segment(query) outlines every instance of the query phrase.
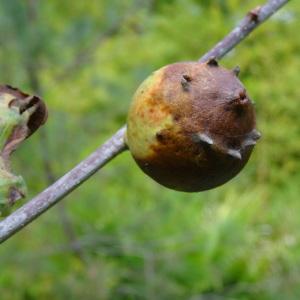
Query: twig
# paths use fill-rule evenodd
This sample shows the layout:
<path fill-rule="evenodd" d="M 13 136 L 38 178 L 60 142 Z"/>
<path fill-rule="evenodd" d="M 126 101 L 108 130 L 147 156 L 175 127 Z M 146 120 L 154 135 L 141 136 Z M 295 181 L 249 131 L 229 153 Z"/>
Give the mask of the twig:
<path fill-rule="evenodd" d="M 115 134 L 102 146 L 94 152 L 87 158 L 80 163 L 73 169 L 45 190 L 24 205 L 6 218 L 0 222 L 0 244 L 21 229 L 62 199 L 85 181 L 108 162 L 116 156 L 126 149 L 124 138 L 126 127 L 124 126 Z M 236 28 L 212 49 L 203 56 L 199 61 L 205 61 L 209 58 L 213 57 L 217 59 L 222 57 L 227 53 L 253 31 L 256 27 L 267 19 L 290 0 L 269 0 L 265 5 L 250 11 Z"/>
<path fill-rule="evenodd" d="M 121 152 L 126 149 L 124 141 L 124 136 L 126 129 L 125 125 L 111 138 L 87 158 L 49 187 L 10 215 L 0 223 L 0 242 L 2 242 L 36 218 L 67 195 L 91 176 L 99 169 Z"/>
<path fill-rule="evenodd" d="M 265 21 L 284 5 L 290 0 L 270 0 L 263 6 L 259 6 L 251 10 L 237 26 L 222 40 L 219 43 L 203 56 L 198 60 L 201 62 L 207 61 L 208 59 L 213 58 L 220 59 L 242 41 L 259 25 Z"/>

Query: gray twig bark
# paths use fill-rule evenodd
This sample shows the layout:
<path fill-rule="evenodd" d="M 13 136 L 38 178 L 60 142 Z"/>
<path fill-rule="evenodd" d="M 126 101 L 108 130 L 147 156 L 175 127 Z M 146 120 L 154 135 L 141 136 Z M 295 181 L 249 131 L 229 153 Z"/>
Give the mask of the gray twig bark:
<path fill-rule="evenodd" d="M 258 6 L 250 11 L 248 13 L 234 29 L 222 40 L 214 47 L 199 59 L 200 63 L 209 60 L 207 59 L 213 58 L 220 59 L 242 41 L 259 25 L 265 21 L 284 5 L 290 0 L 269 0 L 266 4 L 262 6 Z"/>
<path fill-rule="evenodd" d="M 80 163 L 69 172 L 13 213 L 0 222 L 0 244 L 6 240 L 35 219 L 70 193 L 94 174 L 97 170 L 101 169 L 104 165 L 126 149 L 126 145 L 124 139 L 124 135 L 126 131 L 125 125 L 105 143 L 88 157 Z M 211 58 L 220 59 L 233 48 L 250 34 L 256 28 L 290 0 L 270 0 L 263 6 L 257 7 L 249 12 L 237 27 L 236 27 L 221 41 L 213 48 L 203 56 L 198 60 L 202 62 Z"/>
<path fill-rule="evenodd" d="M 61 178 L 17 210 L 2 221 L 0 223 L 0 243 L 4 241 L 40 215 L 67 195 L 91 176 L 99 169 L 121 152 L 126 149 L 124 141 L 124 136 L 126 129 L 125 125 L 111 138 L 88 157 Z"/>

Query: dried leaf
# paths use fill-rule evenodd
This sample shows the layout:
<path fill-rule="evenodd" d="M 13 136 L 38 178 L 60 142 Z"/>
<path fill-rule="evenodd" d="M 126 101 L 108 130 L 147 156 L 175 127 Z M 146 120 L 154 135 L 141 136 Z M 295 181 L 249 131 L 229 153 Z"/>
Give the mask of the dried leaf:
<path fill-rule="evenodd" d="M 11 173 L 10 168 L 10 163 L 9 159 L 11 154 L 21 143 L 38 129 L 42 125 L 47 121 L 47 109 L 43 101 L 39 97 L 26 94 L 17 89 L 7 85 L 4 85 L 0 87 L 0 215 L 5 213 L 9 207 L 13 205 L 18 200 L 24 197 L 26 192 L 26 187 L 24 181 L 21 176 L 17 176 Z"/>

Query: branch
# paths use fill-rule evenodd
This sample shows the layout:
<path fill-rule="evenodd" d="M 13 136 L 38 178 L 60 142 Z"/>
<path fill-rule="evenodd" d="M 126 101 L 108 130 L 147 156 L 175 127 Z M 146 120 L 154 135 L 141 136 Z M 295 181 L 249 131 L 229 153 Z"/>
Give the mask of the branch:
<path fill-rule="evenodd" d="M 207 61 L 208 59 L 213 58 L 220 59 L 242 41 L 259 25 L 265 21 L 284 5 L 290 0 L 270 0 L 263 6 L 259 6 L 248 12 L 248 13 L 240 23 L 222 40 L 214 47 L 198 60 L 201 62 Z"/>
<path fill-rule="evenodd" d="M 0 244 L 32 221 L 70 193 L 94 174 L 97 170 L 101 169 L 104 165 L 126 149 L 124 138 L 126 127 L 124 126 L 105 143 L 87 158 L 49 187 L 6 218 L 0 222 Z M 264 6 L 256 8 L 248 13 L 238 26 L 232 31 L 219 43 L 202 57 L 199 61 L 203 62 L 212 57 L 217 59 L 221 58 L 253 31 L 256 27 L 267 19 L 290 0 L 269 0 Z"/>
<path fill-rule="evenodd" d="M 111 138 L 93 153 L 74 168 L 45 190 L 17 210 L 2 221 L 0 223 L 0 243 L 4 241 L 48 209 L 66 196 L 72 191 L 95 173 L 99 169 L 121 152 L 126 149 L 124 141 L 124 134 L 127 128 L 124 126 Z"/>

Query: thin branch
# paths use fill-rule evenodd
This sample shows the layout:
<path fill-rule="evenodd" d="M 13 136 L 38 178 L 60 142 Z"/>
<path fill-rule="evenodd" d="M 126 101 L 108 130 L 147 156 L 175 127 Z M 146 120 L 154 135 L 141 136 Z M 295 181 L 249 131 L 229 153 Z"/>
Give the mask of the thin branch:
<path fill-rule="evenodd" d="M 220 59 L 242 41 L 259 25 L 265 21 L 284 5 L 290 0 L 270 0 L 263 6 L 259 6 L 251 10 L 237 26 L 222 40 L 219 43 L 203 56 L 198 60 L 201 62 L 207 61 L 208 59 L 213 58 Z"/>
<path fill-rule="evenodd" d="M 13 235 L 66 196 L 84 182 L 98 170 L 102 168 L 109 161 L 126 149 L 124 138 L 126 127 L 124 126 L 104 144 L 69 172 L 45 190 L 24 205 L 6 218 L 0 222 L 0 244 Z M 257 8 L 249 12 L 246 16 L 236 28 L 212 49 L 203 56 L 199 61 L 205 61 L 209 58 L 213 57 L 217 59 L 221 58 L 253 31 L 256 27 L 267 19 L 290 0 L 269 0 L 264 6 Z"/>
<path fill-rule="evenodd" d="M 124 141 L 124 136 L 126 129 L 125 125 L 111 138 L 87 158 L 49 187 L 10 215 L 0 223 L 0 242 L 2 242 L 36 218 L 66 196 L 77 187 L 90 177 L 98 170 L 117 155 L 126 149 Z"/>

